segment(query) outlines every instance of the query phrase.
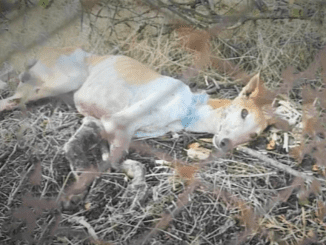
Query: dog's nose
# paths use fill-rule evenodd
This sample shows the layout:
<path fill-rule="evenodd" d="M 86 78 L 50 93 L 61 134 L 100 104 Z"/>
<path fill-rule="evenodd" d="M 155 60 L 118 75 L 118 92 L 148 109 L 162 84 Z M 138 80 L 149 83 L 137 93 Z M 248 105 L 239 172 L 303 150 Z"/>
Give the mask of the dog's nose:
<path fill-rule="evenodd" d="M 222 149 L 222 151 L 226 152 L 226 151 L 230 150 L 232 146 L 231 147 L 232 143 L 231 145 L 231 140 L 227 138 L 225 138 L 221 140 L 218 146 Z"/>
<path fill-rule="evenodd" d="M 232 141 L 228 138 L 224 138 L 221 140 L 220 141 L 218 135 L 215 135 L 213 139 L 213 143 L 216 148 L 222 150 L 224 152 L 226 152 L 232 149 Z"/>

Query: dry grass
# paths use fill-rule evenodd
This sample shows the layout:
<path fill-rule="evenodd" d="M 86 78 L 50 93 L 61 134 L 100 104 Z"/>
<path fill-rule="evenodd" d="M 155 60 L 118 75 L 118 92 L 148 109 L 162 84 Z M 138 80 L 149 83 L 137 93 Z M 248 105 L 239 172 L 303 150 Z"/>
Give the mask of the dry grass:
<path fill-rule="evenodd" d="M 238 149 L 226 156 L 199 163 L 188 158 L 184 150 L 185 146 L 201 135 L 180 132 L 177 138 L 169 134 L 163 137 L 136 141 L 137 147 L 132 147 L 127 157 L 142 162 L 146 167 L 146 181 L 149 187 L 147 198 L 134 208 L 132 197 L 123 199 L 122 196 L 128 185 L 124 175 L 119 173 L 104 173 L 90 185 L 87 197 L 74 210 L 63 211 L 57 201 L 60 195 L 73 181 L 62 147 L 81 124 L 81 118 L 74 109 L 50 100 L 33 103 L 20 110 L 0 113 L 0 214 L 0 240 L 2 244 L 27 244 L 28 240 L 40 244 L 164 244 L 326 244 L 325 157 L 324 153 L 325 141 L 323 123 L 324 103 L 325 59 L 316 57 L 319 50 L 325 43 L 325 31 L 322 26 L 312 21 L 281 21 L 261 20 L 256 23 L 248 22 L 238 29 L 220 33 L 221 39 L 209 38 L 209 59 L 219 57 L 240 66 L 243 72 L 253 74 L 259 71 L 270 88 L 282 88 L 287 93 L 281 98 L 285 103 L 288 99 L 291 109 L 284 109 L 290 114 L 294 112 L 300 116 L 290 125 L 293 129 L 289 134 L 289 144 L 292 155 L 287 154 L 282 147 L 285 139 L 282 131 L 277 132 L 276 148 L 271 151 L 266 151 L 266 144 L 272 136 L 268 131 L 248 147 L 256 151 L 256 156 Z M 162 21 L 162 15 L 154 13 L 140 32 L 137 23 L 133 25 L 134 31 L 124 32 L 112 31 L 112 35 L 103 35 L 103 30 L 111 26 L 110 22 L 105 22 L 107 26 L 95 26 L 97 20 L 93 19 L 93 36 L 90 42 L 90 49 L 102 54 L 108 52 L 123 54 L 133 57 L 160 72 L 174 76 L 188 76 L 190 67 L 196 65 L 198 50 L 187 51 L 181 48 L 183 41 L 177 31 L 168 31 Z M 217 97 L 234 98 L 241 88 L 232 74 L 217 72 L 222 67 L 216 67 L 212 65 L 190 77 L 191 81 L 198 83 L 200 87 L 205 88 L 205 76 L 219 85 Z M 302 83 L 310 86 L 319 100 L 315 101 L 303 88 Z M 280 168 L 266 163 L 260 155 L 278 161 Z M 96 162 L 98 149 L 89 151 L 90 159 Z M 303 174 L 306 178 L 297 178 L 288 168 Z M 164 158 L 172 164 L 160 165 L 155 161 Z M 266 1 L 270 6 L 277 1 Z M 293 69 L 299 71 L 293 77 Z M 279 85 L 283 81 L 288 87 Z M 8 90 L 1 94 L 7 96 Z M 293 132 L 300 132 L 299 137 Z"/>

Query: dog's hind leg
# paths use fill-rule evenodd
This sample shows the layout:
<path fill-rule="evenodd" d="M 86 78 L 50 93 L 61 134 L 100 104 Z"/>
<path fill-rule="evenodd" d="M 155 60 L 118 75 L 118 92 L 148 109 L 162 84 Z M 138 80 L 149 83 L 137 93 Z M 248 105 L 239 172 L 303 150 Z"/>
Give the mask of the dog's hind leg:
<path fill-rule="evenodd" d="M 85 117 L 81 126 L 65 145 L 64 148 L 65 153 L 70 165 L 72 171 L 78 182 L 78 176 L 80 171 L 90 169 L 91 166 L 95 166 L 99 172 L 104 172 L 110 167 L 114 169 L 123 171 L 131 180 L 122 198 L 132 200 L 131 207 L 134 207 L 138 202 L 142 202 L 147 192 L 147 186 L 145 180 L 145 170 L 143 166 L 140 162 L 132 160 L 126 160 L 121 163 L 117 162 L 119 168 L 112 166 L 111 159 L 111 153 L 114 148 L 111 143 L 111 152 L 109 151 L 107 139 L 103 138 L 103 131 L 104 129 L 102 123 L 97 119 L 90 117 Z M 87 190 L 83 190 L 85 191 L 79 195 L 75 195 L 67 200 L 66 205 L 66 209 L 71 209 L 75 203 L 84 199 L 87 194 Z"/>
<path fill-rule="evenodd" d="M 94 165 L 98 170 L 101 165 L 103 160 L 106 160 L 108 156 L 107 155 L 109 151 L 107 141 L 101 137 L 101 132 L 104 130 L 100 121 L 94 118 L 90 117 L 85 117 L 81 126 L 65 145 L 64 150 L 66 154 L 66 157 L 70 163 L 70 167 L 76 178 L 78 175 L 78 171 L 86 169 Z M 102 152 L 104 154 L 102 157 Z"/>
<path fill-rule="evenodd" d="M 101 137 L 101 133 L 103 129 L 101 122 L 95 118 L 89 117 L 85 117 L 81 126 L 64 146 L 64 152 L 66 153 L 66 157 L 69 162 L 72 173 L 77 181 L 72 186 L 68 188 L 68 193 L 62 201 L 62 205 L 65 210 L 71 210 L 75 209 L 80 201 L 85 199 L 88 193 L 89 185 L 96 176 L 99 176 L 98 169 L 103 164 L 102 162 L 107 160 L 109 151 L 108 144 L 106 140 Z M 82 174 L 82 171 L 91 171 L 96 173 L 86 173 Z"/>

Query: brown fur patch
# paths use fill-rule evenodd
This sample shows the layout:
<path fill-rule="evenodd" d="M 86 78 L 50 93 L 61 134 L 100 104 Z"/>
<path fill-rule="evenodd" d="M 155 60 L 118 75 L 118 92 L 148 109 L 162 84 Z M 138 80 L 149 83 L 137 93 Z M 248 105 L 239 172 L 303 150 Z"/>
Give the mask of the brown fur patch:
<path fill-rule="evenodd" d="M 79 47 L 69 47 L 63 48 L 49 47 L 45 47 L 41 49 L 38 56 L 40 61 L 45 65 L 50 68 L 54 66 L 58 58 L 63 55 L 69 55 L 73 53 Z"/>
<path fill-rule="evenodd" d="M 120 77 L 124 79 L 127 83 L 135 85 L 145 84 L 148 83 L 161 76 L 161 75 L 143 64 L 131 58 L 124 56 L 120 56 L 122 57 L 118 57 L 114 67 Z"/>
<path fill-rule="evenodd" d="M 94 66 L 109 58 L 110 57 L 111 57 L 110 55 L 102 56 L 93 55 L 89 57 L 86 57 L 85 61 L 90 65 Z"/>
<path fill-rule="evenodd" d="M 231 100 L 225 99 L 209 99 L 208 101 L 208 105 L 209 105 L 215 109 L 223 107 L 225 107 L 229 106 L 232 102 Z"/>
<path fill-rule="evenodd" d="M 239 108 L 239 113 L 240 113 L 242 109 L 247 109 L 249 112 L 249 114 L 254 114 L 256 119 L 256 122 L 264 128 L 266 128 L 268 124 L 268 123 L 265 113 L 264 115 L 263 107 L 259 105 L 256 104 L 254 99 L 249 99 L 237 98 L 231 103 Z"/>

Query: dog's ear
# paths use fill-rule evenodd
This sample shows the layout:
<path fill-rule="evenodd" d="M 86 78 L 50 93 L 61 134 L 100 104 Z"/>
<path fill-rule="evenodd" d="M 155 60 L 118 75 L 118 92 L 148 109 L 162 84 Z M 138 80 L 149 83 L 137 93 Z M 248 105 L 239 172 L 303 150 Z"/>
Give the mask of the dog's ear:
<path fill-rule="evenodd" d="M 276 97 L 276 93 L 266 88 L 263 81 L 260 77 L 260 73 L 259 73 L 252 77 L 248 83 L 242 90 L 237 98 L 252 99 L 255 103 L 258 106 L 263 107 L 267 105 L 271 105 Z"/>
<path fill-rule="evenodd" d="M 238 97 L 249 98 L 257 97 L 264 93 L 264 87 L 263 82 L 260 78 L 260 73 L 257 74 L 251 78 L 247 85 L 244 87 L 238 96 Z"/>

